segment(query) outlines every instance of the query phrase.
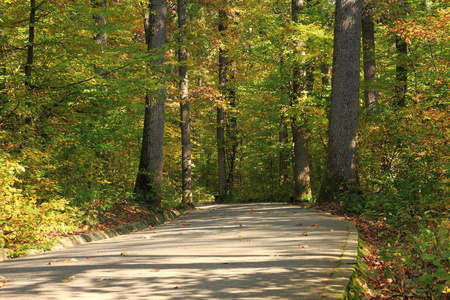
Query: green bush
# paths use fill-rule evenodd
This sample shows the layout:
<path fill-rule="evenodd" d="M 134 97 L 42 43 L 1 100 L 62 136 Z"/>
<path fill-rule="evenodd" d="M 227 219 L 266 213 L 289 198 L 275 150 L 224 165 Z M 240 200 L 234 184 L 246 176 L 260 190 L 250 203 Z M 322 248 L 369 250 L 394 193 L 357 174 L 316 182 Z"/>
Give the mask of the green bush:
<path fill-rule="evenodd" d="M 40 203 L 38 196 L 30 191 L 25 192 L 15 187 L 19 180 L 16 174 L 25 172 L 25 168 L 15 161 L 7 154 L 0 154 L 0 172 L 2 176 L 0 178 L 0 248 L 8 248 L 10 256 L 18 256 L 25 253 L 32 248 L 45 248 L 49 246 L 52 239 L 55 235 L 70 232 L 77 228 L 76 223 L 80 218 L 80 214 L 77 209 L 66 205 L 66 199 L 56 199 Z"/>

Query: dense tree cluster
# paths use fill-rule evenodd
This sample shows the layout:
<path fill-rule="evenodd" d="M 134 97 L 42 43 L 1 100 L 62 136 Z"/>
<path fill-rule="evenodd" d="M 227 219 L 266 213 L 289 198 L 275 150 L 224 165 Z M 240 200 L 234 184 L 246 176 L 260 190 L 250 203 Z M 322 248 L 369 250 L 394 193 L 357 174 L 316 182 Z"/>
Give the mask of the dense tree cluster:
<path fill-rule="evenodd" d="M 0 9 L 0 246 L 41 241 L 52 231 L 67 232 L 75 229 L 80 222 L 127 200 L 155 210 L 192 205 L 193 201 L 309 201 L 337 203 L 352 213 L 366 213 L 416 231 L 449 228 L 449 101 L 450 55 L 448 50 L 450 10 L 450 1 L 364 0 L 283 0 L 219 0 L 152 0 L 147 2 L 132 0 L 1 0 Z M 448 237 L 439 243 L 450 243 Z"/>

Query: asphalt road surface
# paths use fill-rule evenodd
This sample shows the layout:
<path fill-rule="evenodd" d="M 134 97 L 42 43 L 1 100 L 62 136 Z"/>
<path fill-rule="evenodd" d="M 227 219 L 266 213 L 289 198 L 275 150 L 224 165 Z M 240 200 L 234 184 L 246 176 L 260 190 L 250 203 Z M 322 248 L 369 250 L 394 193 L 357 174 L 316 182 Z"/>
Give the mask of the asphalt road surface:
<path fill-rule="evenodd" d="M 29 256 L 0 263 L 0 281 L 4 283 L 0 291 L 0 299 L 208 299 L 338 299 L 348 282 L 357 255 L 357 233 L 353 224 L 338 217 L 284 204 L 239 204 L 227 205 L 209 204 L 184 214 L 180 217 L 154 228 L 88 244 Z"/>

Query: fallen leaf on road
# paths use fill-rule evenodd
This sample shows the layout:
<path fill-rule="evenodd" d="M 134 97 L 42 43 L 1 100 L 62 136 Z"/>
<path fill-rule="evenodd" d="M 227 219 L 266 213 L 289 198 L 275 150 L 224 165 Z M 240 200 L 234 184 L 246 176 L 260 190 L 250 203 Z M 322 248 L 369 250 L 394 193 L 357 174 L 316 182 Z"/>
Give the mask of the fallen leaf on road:
<path fill-rule="evenodd" d="M 259 228 L 254 228 L 251 230 L 259 230 Z"/>
<path fill-rule="evenodd" d="M 145 236 L 141 238 L 145 239 L 150 239 L 152 237 L 148 236 Z"/>
<path fill-rule="evenodd" d="M 178 286 L 175 286 L 174 289 L 178 289 Z"/>
<path fill-rule="evenodd" d="M 312 227 L 318 227 L 318 225 L 317 224 L 313 224 L 313 225 L 310 226 Z"/>
<path fill-rule="evenodd" d="M 298 223 L 295 225 L 300 226 L 304 225 L 302 224 L 304 223 Z"/>
<path fill-rule="evenodd" d="M 243 237 L 243 235 L 239 235 L 238 237 Z"/>
<path fill-rule="evenodd" d="M 71 279 L 72 280 L 75 279 L 75 276 L 72 276 L 67 279 L 61 281 L 64 283 L 69 283 Z"/>
<path fill-rule="evenodd" d="M 190 226 L 190 224 L 181 224 L 181 226 Z"/>
<path fill-rule="evenodd" d="M 123 256 L 127 256 L 130 255 L 126 252 L 123 252 L 119 255 Z"/>
<path fill-rule="evenodd" d="M 302 233 L 302 236 L 308 236 L 308 233 L 306 231 Z"/>
<path fill-rule="evenodd" d="M 270 255 L 270 257 L 278 257 L 280 255 Z"/>
<path fill-rule="evenodd" d="M 66 259 L 65 262 L 65 263 L 74 262 L 78 262 L 78 260 L 74 258 L 70 259 Z"/>
<path fill-rule="evenodd" d="M 87 257 L 85 258 L 87 259 L 91 259 L 93 257 L 89 256 Z"/>
<path fill-rule="evenodd" d="M 309 246 L 307 245 L 299 245 L 299 247 L 304 248 L 309 248 Z"/>
<path fill-rule="evenodd" d="M 11 272 L 17 272 L 19 270 L 15 269 L 13 270 L 9 271 Z"/>
<path fill-rule="evenodd" d="M 101 278 L 100 281 L 105 281 L 113 279 L 109 277 L 107 278 Z"/>
<path fill-rule="evenodd" d="M 147 227 L 151 230 L 152 230 L 156 229 L 152 226 Z"/>
<path fill-rule="evenodd" d="M 0 282 L 0 288 L 4 287 L 6 285 L 7 281 L 8 280 L 2 280 L 4 281 Z"/>
<path fill-rule="evenodd" d="M 155 270 L 150 270 L 150 272 L 159 272 L 159 270 L 157 269 L 153 269 Z"/>

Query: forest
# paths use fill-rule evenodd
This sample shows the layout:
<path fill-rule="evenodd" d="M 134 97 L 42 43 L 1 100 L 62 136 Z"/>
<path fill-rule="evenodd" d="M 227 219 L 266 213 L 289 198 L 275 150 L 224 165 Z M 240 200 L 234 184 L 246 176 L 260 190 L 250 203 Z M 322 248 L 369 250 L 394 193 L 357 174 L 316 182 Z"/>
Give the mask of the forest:
<path fill-rule="evenodd" d="M 0 9 L 0 247 L 6 249 L 11 257 L 23 255 L 31 248 L 47 248 L 56 237 L 101 228 L 112 222 L 122 223 L 164 210 L 191 208 L 195 202 L 283 202 L 320 208 L 354 219 L 360 231 L 360 254 L 349 297 L 356 299 L 447 299 L 450 292 L 450 147 L 449 111 L 450 77 L 450 0 L 444 0 L 149 0 L 1 0 Z"/>

